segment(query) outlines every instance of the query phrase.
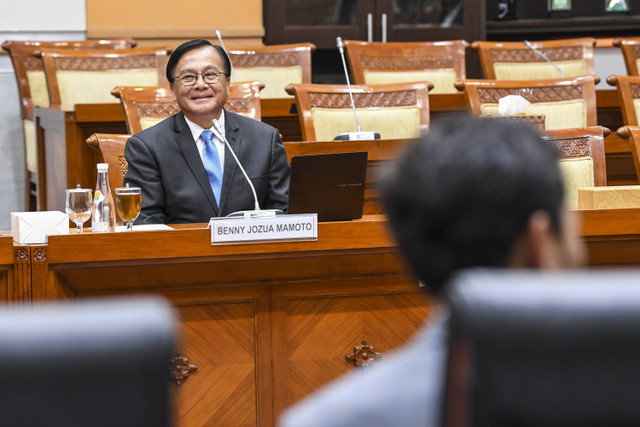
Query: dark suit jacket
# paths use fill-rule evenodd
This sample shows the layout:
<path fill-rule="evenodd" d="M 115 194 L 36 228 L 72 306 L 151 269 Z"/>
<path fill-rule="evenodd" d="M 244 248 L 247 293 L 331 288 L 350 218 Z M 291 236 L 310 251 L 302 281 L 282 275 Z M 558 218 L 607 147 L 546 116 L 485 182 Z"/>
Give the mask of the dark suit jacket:
<path fill-rule="evenodd" d="M 228 148 L 226 148 L 220 206 L 216 206 L 215 199 L 204 167 L 191 132 L 181 112 L 154 126 L 130 137 L 126 144 L 125 155 L 128 162 L 128 171 L 123 182 L 142 188 L 142 211 L 135 224 L 150 223 L 195 223 L 208 222 L 211 217 L 225 216 L 237 211 L 254 209 L 254 199 L 250 187 Z M 261 209 L 279 209 L 287 211 L 290 169 L 284 146 L 276 129 L 263 123 L 224 110 L 226 138 L 254 185 Z"/>

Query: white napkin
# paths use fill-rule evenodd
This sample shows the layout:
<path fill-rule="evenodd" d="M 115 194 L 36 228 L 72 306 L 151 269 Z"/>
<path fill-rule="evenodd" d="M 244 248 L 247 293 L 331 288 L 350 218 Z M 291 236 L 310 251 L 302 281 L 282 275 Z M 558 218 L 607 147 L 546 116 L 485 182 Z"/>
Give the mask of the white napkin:
<path fill-rule="evenodd" d="M 524 112 L 525 108 L 531 103 L 523 97 L 519 95 L 508 95 L 499 99 L 498 113 L 503 116 L 508 116 L 518 114 Z"/>

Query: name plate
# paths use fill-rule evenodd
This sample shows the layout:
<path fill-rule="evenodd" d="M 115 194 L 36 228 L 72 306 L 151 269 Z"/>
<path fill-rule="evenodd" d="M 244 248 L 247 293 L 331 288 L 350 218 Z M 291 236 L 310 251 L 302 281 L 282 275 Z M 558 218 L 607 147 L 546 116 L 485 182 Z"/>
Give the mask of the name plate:
<path fill-rule="evenodd" d="M 264 217 L 212 218 L 209 224 L 211 231 L 211 244 L 279 240 L 317 240 L 317 214 L 288 214 Z"/>

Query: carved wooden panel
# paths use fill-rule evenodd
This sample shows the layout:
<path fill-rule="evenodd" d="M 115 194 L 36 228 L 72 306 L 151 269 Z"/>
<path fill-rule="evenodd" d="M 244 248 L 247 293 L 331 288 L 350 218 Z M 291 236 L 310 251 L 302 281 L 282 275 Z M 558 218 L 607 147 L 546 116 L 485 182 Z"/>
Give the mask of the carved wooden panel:
<path fill-rule="evenodd" d="M 26 56 L 23 63 L 26 71 L 42 71 L 44 70 L 44 66 L 41 59 L 31 56 Z"/>
<path fill-rule="evenodd" d="M 108 71 L 119 70 L 142 69 L 158 69 L 156 55 L 141 55 L 137 56 L 115 57 L 55 57 L 56 70 L 73 71 Z"/>
<path fill-rule="evenodd" d="M 377 107 L 382 108 L 417 105 L 416 91 L 408 90 L 410 91 L 385 92 L 375 93 L 354 93 L 353 96 L 356 108 L 370 108 Z M 348 93 L 331 94 L 329 93 L 309 93 L 309 100 L 312 108 L 351 108 L 351 101 Z"/>
<path fill-rule="evenodd" d="M 526 88 L 478 88 L 478 95 L 481 104 L 493 103 L 497 104 L 500 98 L 510 95 L 520 95 L 532 103 L 543 102 L 550 102 L 572 100 L 585 98 L 583 94 L 584 90 L 583 85 L 573 85 L 571 86 L 557 86 Z"/>
<path fill-rule="evenodd" d="M 180 111 L 180 109 L 177 104 L 177 102 L 170 103 L 160 102 L 136 102 L 136 109 L 139 117 L 154 117 L 165 118 L 175 114 Z"/>
<path fill-rule="evenodd" d="M 591 157 L 591 147 L 589 137 L 582 137 L 580 138 L 554 139 L 548 139 L 548 141 L 557 147 L 559 151 L 559 158 L 576 157 Z"/>
<path fill-rule="evenodd" d="M 123 156 L 118 156 L 119 166 L 120 166 L 120 170 L 123 176 L 126 175 L 126 174 L 128 170 L 128 163 L 125 156 L 121 155 Z"/>
<path fill-rule="evenodd" d="M 421 293 L 392 294 L 381 291 L 358 296 L 342 297 L 338 292 L 323 294 L 322 290 L 318 289 L 318 295 L 314 296 L 287 297 L 284 303 L 284 317 L 283 338 L 285 371 L 277 374 L 285 377 L 283 398 L 288 406 L 301 399 L 327 383 L 354 369 L 354 362 L 344 358 L 365 340 L 369 343 L 375 343 L 375 352 L 386 354 L 405 343 L 422 325 L 429 311 L 429 307 L 425 303 Z M 353 282 L 350 289 L 356 289 Z"/>
<path fill-rule="evenodd" d="M 222 302 L 216 303 L 178 306 L 181 322 L 182 344 L 179 351 L 188 357 L 189 363 L 198 366 L 197 370 L 191 372 L 180 386 L 175 386 L 173 391 L 178 409 L 178 426 L 202 426 L 209 425 L 232 426 L 259 426 L 257 410 L 257 373 L 256 312 L 255 305 L 250 302 Z"/>
<path fill-rule="evenodd" d="M 491 49 L 491 55 L 494 62 L 545 62 L 545 60 L 533 51 L 529 49 Z M 582 47 L 573 46 L 569 47 L 549 48 L 538 49 L 551 60 L 555 62 L 559 61 L 576 60 L 582 59 L 584 55 Z"/>
<path fill-rule="evenodd" d="M 295 66 L 300 64 L 300 57 L 298 54 L 289 52 L 254 52 L 250 54 L 243 54 L 239 55 L 231 53 L 230 55 L 230 59 L 234 67 L 239 68 L 266 67 L 286 67 Z"/>
<path fill-rule="evenodd" d="M 633 100 L 634 99 L 640 98 L 640 84 L 638 84 L 630 83 L 629 85 L 631 92 Z"/>
<path fill-rule="evenodd" d="M 633 56 L 636 58 L 640 57 L 640 45 L 634 45 L 632 46 Z"/>
<path fill-rule="evenodd" d="M 365 69 L 389 69 L 393 70 L 404 69 L 454 69 L 454 61 L 453 57 L 436 56 L 424 57 L 378 57 L 366 56 L 362 55 L 362 67 Z"/>
<path fill-rule="evenodd" d="M 238 99 L 227 99 L 225 106 L 228 111 L 240 114 L 245 113 L 251 111 L 252 107 L 251 101 L 246 99 L 236 98 Z"/>

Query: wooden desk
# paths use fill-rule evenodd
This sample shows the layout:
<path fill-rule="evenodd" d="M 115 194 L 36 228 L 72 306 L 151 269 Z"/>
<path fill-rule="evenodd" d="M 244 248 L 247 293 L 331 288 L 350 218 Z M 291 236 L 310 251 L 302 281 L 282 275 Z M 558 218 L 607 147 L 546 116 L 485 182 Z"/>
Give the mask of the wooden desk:
<path fill-rule="evenodd" d="M 179 350 L 187 365 L 198 365 L 197 370 L 185 374 L 181 385 L 174 387 L 179 425 L 273 425 L 281 410 L 354 366 L 344 358 L 364 339 L 383 355 L 402 343 L 418 329 L 431 310 L 431 304 L 419 292 L 415 282 L 408 274 L 387 231 L 384 217 L 370 216 L 358 221 L 319 224 L 319 241 L 210 246 L 208 231 L 201 225 L 184 225 L 168 231 L 51 236 L 48 245 L 12 246 L 9 235 L 0 236 L 0 298 L 12 300 L 20 292 L 10 290 L 12 286 L 36 300 L 152 293 L 165 296 L 174 304 L 181 317 L 182 343 Z M 640 208 L 572 212 L 583 217 L 583 232 L 592 266 L 640 266 Z"/>
<path fill-rule="evenodd" d="M 380 216 L 358 221 L 320 224 L 316 242 L 270 243 L 211 246 L 209 230 L 184 226 L 180 230 L 167 231 L 50 236 L 48 245 L 34 245 L 33 249 L 44 250 L 46 255 L 32 263 L 33 300 L 148 293 L 161 294 L 171 300 L 181 316 L 182 341 L 180 354 L 199 367 L 174 388 L 180 426 L 212 425 L 230 426 L 245 425 L 272 426 L 281 410 L 337 376 L 353 369 L 354 364 L 345 358 L 364 340 L 384 355 L 414 334 L 430 311 L 414 280 L 409 277 Z"/>

